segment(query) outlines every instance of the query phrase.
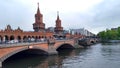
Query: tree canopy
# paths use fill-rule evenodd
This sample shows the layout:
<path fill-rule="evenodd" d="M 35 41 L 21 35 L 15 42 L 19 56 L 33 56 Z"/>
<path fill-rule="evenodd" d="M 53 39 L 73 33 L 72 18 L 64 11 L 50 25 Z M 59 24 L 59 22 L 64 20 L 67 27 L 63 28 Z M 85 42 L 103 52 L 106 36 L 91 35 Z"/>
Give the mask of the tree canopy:
<path fill-rule="evenodd" d="M 99 32 L 98 35 L 102 40 L 120 40 L 120 27 L 117 27 L 119 28 L 108 30 L 110 29 L 107 29 L 104 31 Z"/>

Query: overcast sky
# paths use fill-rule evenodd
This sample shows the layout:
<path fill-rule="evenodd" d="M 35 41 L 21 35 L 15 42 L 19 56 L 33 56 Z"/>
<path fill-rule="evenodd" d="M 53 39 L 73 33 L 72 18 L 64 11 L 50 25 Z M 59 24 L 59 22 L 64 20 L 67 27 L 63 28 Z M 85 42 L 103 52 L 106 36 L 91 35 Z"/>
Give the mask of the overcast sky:
<path fill-rule="evenodd" d="M 36 13 L 37 9 L 37 2 L 39 2 L 40 8 L 40 10 L 43 15 L 43 20 L 46 25 L 46 27 L 55 27 L 55 23 L 57 12 L 58 10 L 59 12 L 60 18 L 62 21 L 62 25 L 64 28 L 65 29 L 74 29 L 83 28 L 87 29 L 92 32 L 94 33 L 98 33 L 98 32 L 106 29 L 107 28 L 112 28 L 120 26 L 120 1 L 118 0 L 0 0 L 0 29 L 4 29 L 8 23 L 9 24 L 10 24 L 13 29 L 15 29 L 19 26 L 22 29 L 26 31 L 32 31 L 33 29 L 33 24 L 35 19 L 34 18 L 34 14 Z"/>

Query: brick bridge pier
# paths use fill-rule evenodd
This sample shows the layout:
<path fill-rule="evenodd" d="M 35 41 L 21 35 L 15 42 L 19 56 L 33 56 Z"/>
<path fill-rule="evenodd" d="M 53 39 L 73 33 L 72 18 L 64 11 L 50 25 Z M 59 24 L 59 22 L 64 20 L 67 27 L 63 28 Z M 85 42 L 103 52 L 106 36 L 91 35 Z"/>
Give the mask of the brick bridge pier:
<path fill-rule="evenodd" d="M 0 67 L 2 67 L 2 62 L 3 62 L 10 57 L 18 53 L 26 50 L 30 50 L 32 53 L 36 53 L 35 52 L 38 54 L 40 53 L 37 51 L 35 51 L 34 50 L 38 50 L 45 53 L 49 55 L 55 54 L 59 53 L 57 51 L 58 48 L 74 48 L 75 44 L 74 46 L 74 40 L 58 40 L 54 42 L 52 41 L 47 42 L 43 42 L 29 43 L 22 43 L 12 44 L 8 44 L 0 45 Z M 32 50 L 34 51 L 32 52 L 32 51 Z"/>

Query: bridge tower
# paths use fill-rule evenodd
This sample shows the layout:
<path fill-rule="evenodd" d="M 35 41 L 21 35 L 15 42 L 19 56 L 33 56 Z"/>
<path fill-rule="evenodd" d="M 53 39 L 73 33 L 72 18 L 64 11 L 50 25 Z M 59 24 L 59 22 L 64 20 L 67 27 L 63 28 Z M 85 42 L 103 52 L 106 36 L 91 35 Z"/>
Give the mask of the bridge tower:
<path fill-rule="evenodd" d="M 45 29 L 45 24 L 43 22 L 43 16 L 40 11 L 39 7 L 39 3 L 38 4 L 37 14 L 36 12 L 35 16 L 35 23 L 33 23 L 33 28 L 35 32 L 38 32 L 46 30 Z"/>
<path fill-rule="evenodd" d="M 59 12 L 57 12 L 57 17 L 55 30 L 56 33 L 59 34 L 63 32 L 63 27 L 61 25 L 61 21 L 59 17 Z"/>

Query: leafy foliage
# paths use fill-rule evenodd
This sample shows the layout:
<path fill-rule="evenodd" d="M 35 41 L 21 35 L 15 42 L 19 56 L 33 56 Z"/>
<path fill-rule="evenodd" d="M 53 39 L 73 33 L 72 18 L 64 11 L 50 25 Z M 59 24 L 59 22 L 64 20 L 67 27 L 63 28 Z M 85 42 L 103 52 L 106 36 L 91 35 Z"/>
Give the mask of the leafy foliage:
<path fill-rule="evenodd" d="M 109 30 L 107 29 L 104 31 L 99 32 L 98 35 L 102 40 L 120 40 L 120 27 L 117 27 L 119 28 Z"/>

